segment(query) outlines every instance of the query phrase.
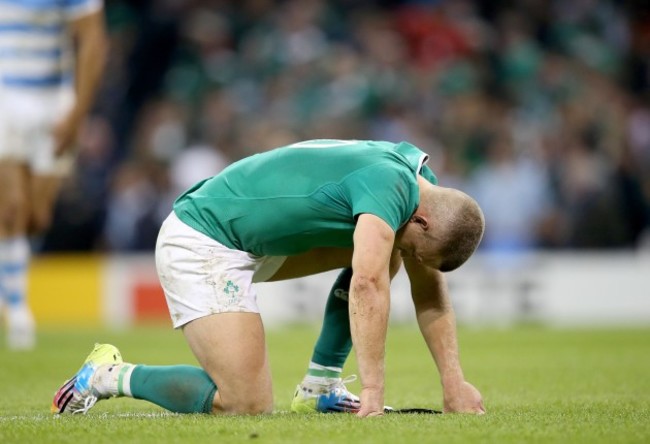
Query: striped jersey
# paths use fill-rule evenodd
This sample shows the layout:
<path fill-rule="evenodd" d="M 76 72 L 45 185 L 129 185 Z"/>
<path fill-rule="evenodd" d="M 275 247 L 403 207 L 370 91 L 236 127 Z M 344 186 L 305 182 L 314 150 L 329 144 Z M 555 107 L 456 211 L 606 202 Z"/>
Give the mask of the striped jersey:
<path fill-rule="evenodd" d="M 71 87 L 74 75 L 74 64 L 73 43 L 68 30 L 68 23 L 89 14 L 99 11 L 102 7 L 102 0 L 0 0 L 0 89 L 7 91 L 29 89 L 33 91 L 57 89 L 63 87 Z"/>

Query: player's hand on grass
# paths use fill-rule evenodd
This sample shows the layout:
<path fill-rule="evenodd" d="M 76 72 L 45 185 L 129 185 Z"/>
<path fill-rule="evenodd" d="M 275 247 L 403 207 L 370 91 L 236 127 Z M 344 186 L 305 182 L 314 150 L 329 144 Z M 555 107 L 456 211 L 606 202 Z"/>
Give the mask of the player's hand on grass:
<path fill-rule="evenodd" d="M 53 132 L 55 147 L 55 155 L 59 156 L 71 149 L 76 141 L 77 136 L 80 125 L 80 120 L 75 113 L 70 112 L 61 120 L 55 125 Z"/>
<path fill-rule="evenodd" d="M 465 381 L 447 385 L 443 387 L 444 405 L 443 413 L 467 413 L 482 414 L 486 413 L 480 392 L 471 384 Z"/>
<path fill-rule="evenodd" d="M 357 415 L 359 417 L 363 417 L 380 416 L 384 414 L 384 403 L 383 388 L 363 388 L 360 395 L 361 407 Z"/>

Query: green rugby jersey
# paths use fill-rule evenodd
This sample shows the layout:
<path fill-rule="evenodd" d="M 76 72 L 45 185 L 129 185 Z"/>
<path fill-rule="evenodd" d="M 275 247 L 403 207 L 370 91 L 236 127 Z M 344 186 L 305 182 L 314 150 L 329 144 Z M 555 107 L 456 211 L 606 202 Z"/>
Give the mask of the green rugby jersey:
<path fill-rule="evenodd" d="M 419 204 L 418 173 L 435 185 L 438 181 L 429 168 L 423 165 L 427 158 L 426 154 L 407 142 L 395 143 L 375 141 L 337 140 L 311 140 L 279 148 L 243 159 L 231 165 L 215 176 L 198 183 L 178 198 L 174 204 L 174 212 L 184 223 L 230 248 L 244 251 L 260 256 L 295 255 L 316 247 L 352 247 L 356 216 L 369 213 L 380 217 L 395 231 L 409 220 Z"/>

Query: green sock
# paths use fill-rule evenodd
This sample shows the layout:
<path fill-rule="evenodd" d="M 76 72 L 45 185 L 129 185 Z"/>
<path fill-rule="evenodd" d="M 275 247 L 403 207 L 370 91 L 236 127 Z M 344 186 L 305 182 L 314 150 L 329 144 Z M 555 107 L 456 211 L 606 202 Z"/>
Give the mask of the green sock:
<path fill-rule="evenodd" d="M 352 348 L 348 306 L 348 295 L 352 273 L 352 268 L 346 268 L 339 275 L 332 288 L 326 305 L 324 318 L 322 328 L 313 353 L 311 361 L 324 367 L 342 368 Z"/>
<path fill-rule="evenodd" d="M 202 368 L 184 365 L 170 366 L 153 366 L 137 365 L 133 370 L 130 380 L 130 390 L 134 398 L 146 400 L 173 412 L 180 413 L 211 413 L 213 400 L 217 388 L 207 373 Z"/>

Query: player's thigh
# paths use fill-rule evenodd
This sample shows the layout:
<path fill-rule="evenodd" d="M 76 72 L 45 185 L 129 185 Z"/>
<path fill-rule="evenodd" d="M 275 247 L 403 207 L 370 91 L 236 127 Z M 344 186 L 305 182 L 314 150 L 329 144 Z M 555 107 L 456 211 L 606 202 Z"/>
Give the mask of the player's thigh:
<path fill-rule="evenodd" d="M 23 163 L 7 159 L 0 159 L 0 236 L 5 237 L 24 233 L 26 227 L 29 208 L 29 170 Z"/>
<path fill-rule="evenodd" d="M 38 233 L 46 230 L 50 226 L 52 217 L 53 209 L 58 195 L 62 185 L 63 177 L 56 175 L 32 175 L 31 179 L 30 194 L 31 210 L 29 216 L 29 226 L 32 231 Z"/>
<path fill-rule="evenodd" d="M 192 350 L 200 364 L 210 376 L 218 387 L 215 406 L 216 413 L 250 414 L 267 413 L 272 411 L 273 403 L 272 386 L 263 326 L 260 315 L 256 313 L 219 313 L 197 319 L 185 325 L 182 329 Z"/>
<path fill-rule="evenodd" d="M 307 276 L 335 269 L 345 268 L 351 266 L 353 249 L 351 248 L 316 248 L 302 254 L 287 257 L 283 264 L 273 276 L 267 281 L 277 281 Z"/>

